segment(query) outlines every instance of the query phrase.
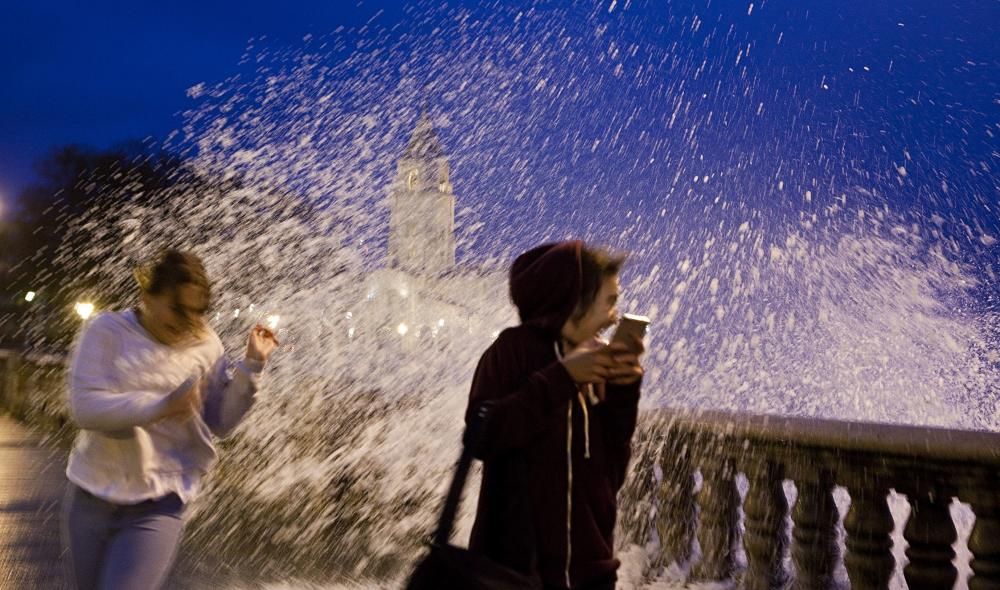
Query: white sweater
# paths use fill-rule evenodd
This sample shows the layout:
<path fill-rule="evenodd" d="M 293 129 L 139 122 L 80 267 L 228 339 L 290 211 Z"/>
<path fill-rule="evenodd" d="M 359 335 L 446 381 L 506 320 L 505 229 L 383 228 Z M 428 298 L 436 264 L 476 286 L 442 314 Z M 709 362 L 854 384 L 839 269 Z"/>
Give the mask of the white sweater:
<path fill-rule="evenodd" d="M 85 328 L 74 350 L 69 377 L 69 406 L 80 429 L 66 469 L 69 480 L 97 497 L 116 504 L 133 504 L 175 492 L 187 503 L 197 494 L 202 477 L 217 457 L 211 435 L 224 437 L 240 422 L 253 403 L 262 363 L 244 359 L 231 372 L 221 342 L 213 330 L 197 343 L 181 347 L 166 346 L 153 339 L 141 325 L 134 311 L 98 314 Z M 159 418 L 169 400 L 184 393 L 192 379 L 202 379 L 203 412 L 197 416 Z"/>

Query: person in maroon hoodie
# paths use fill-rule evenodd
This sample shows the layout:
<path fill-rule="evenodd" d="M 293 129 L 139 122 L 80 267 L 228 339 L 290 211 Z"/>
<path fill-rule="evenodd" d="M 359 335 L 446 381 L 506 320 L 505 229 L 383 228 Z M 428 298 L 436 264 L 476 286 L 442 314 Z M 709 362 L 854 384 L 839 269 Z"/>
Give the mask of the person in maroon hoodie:
<path fill-rule="evenodd" d="M 482 403 L 489 402 L 490 409 L 473 452 L 483 463 L 483 479 L 469 548 L 507 566 L 526 573 L 537 572 L 548 589 L 614 590 L 619 562 L 615 557 L 613 536 L 617 507 L 617 494 L 624 481 L 630 457 L 631 438 L 635 428 L 642 372 L 638 356 L 623 344 L 607 345 L 597 339 L 599 333 L 617 321 L 618 273 L 625 259 L 574 241 L 540 245 L 516 258 L 510 272 L 510 292 L 522 324 L 504 330 L 481 357 L 471 388 L 466 423 L 473 419 Z M 635 341 L 632 350 L 642 350 L 642 342 Z"/>

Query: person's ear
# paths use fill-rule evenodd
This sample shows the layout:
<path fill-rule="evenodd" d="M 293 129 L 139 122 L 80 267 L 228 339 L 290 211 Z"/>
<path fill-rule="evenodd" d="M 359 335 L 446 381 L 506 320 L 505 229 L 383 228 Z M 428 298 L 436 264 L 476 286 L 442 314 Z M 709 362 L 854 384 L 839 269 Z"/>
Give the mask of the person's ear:
<path fill-rule="evenodd" d="M 133 277 L 137 284 L 143 292 L 147 291 L 150 287 L 152 279 L 152 269 L 147 265 L 142 265 L 133 269 Z"/>

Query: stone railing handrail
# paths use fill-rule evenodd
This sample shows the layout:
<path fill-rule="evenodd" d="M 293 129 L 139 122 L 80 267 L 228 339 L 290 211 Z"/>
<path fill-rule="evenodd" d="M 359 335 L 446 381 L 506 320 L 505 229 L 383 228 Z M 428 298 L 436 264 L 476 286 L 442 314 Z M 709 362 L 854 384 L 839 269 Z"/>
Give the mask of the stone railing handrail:
<path fill-rule="evenodd" d="M 957 578 L 953 545 L 959 537 L 950 510 L 954 498 L 969 504 L 976 517 L 967 545 L 972 557 L 969 590 L 1000 590 L 1000 433 L 930 427 L 661 408 L 645 412 L 638 437 L 644 441 L 636 458 L 637 480 L 654 483 L 652 493 L 631 492 L 655 504 L 655 526 L 663 553 L 661 561 L 693 562 L 694 577 L 707 580 L 741 579 L 744 588 L 756 590 L 783 587 L 794 574 L 796 587 L 816 590 L 837 587 L 833 572 L 842 558 L 853 589 L 888 589 L 895 570 L 892 533 L 896 525 L 888 504 L 890 489 L 905 495 L 912 508 L 903 533 L 909 562 L 903 571 L 910 590 L 954 588 Z M 850 507 L 843 520 L 845 555 L 837 541 L 841 517 L 834 498 L 834 487 L 843 486 L 850 495 Z M 741 543 L 747 555 L 747 570 L 739 576 L 735 556 Z M 793 508 L 786 497 L 785 480 L 792 480 L 797 491 Z M 737 474 L 746 475 L 745 499 L 740 493 Z M 792 555 L 792 572 L 785 568 L 786 550 Z M 692 548 L 696 536 L 702 553 L 696 558 Z M 655 476 L 657 462 L 662 476 Z"/>
<path fill-rule="evenodd" d="M 671 428 L 692 433 L 707 432 L 725 435 L 729 439 L 743 438 L 754 443 L 782 444 L 850 452 L 871 453 L 900 458 L 967 463 L 1000 468 L 1000 432 L 961 430 L 936 427 L 866 422 L 851 422 L 828 419 L 747 414 L 712 410 L 662 409 L 646 412 L 649 418 L 669 423 Z"/>

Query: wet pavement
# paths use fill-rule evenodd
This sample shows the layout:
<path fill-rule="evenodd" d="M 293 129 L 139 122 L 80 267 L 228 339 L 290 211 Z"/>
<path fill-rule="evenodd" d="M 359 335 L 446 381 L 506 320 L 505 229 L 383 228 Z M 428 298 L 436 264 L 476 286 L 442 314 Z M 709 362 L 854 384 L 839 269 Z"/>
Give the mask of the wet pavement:
<path fill-rule="evenodd" d="M 41 589 L 59 589 L 66 588 L 61 569 L 59 536 L 59 503 L 65 487 L 64 469 L 66 452 L 43 444 L 42 435 L 0 413 L 0 590 Z"/>
<path fill-rule="evenodd" d="M 59 536 L 59 510 L 66 483 L 64 472 L 68 450 L 62 446 L 46 441 L 44 435 L 0 412 L 0 590 L 68 590 L 69 586 L 64 577 Z M 196 590 L 215 589 L 230 585 L 210 579 L 204 573 L 196 575 L 184 563 L 182 546 L 179 562 L 166 586 L 170 590 Z"/>

